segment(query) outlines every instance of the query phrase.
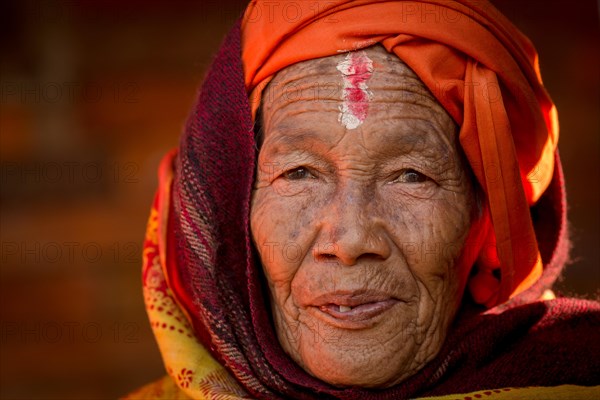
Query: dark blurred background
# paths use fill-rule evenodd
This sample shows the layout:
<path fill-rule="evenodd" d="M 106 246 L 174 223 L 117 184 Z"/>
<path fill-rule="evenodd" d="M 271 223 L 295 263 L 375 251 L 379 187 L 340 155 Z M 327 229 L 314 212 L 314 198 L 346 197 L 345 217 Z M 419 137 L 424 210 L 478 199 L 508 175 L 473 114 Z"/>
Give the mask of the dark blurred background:
<path fill-rule="evenodd" d="M 156 185 L 156 170 L 160 157 L 175 145 L 205 70 L 225 33 L 242 11 L 246 1 L 24 1 L 2 1 L 0 8 L 1 77 L 0 96 L 1 218 L 0 319 L 0 397 L 8 399 L 58 398 L 63 399 L 115 398 L 165 374 L 161 359 L 145 316 L 140 283 L 141 247 L 149 208 Z M 533 40 L 539 52 L 543 79 L 558 108 L 561 125 L 560 150 L 566 173 L 574 244 L 573 261 L 557 288 L 564 294 L 597 298 L 600 284 L 599 251 L 600 202 L 599 195 L 600 161 L 600 61 L 597 0 L 497 0 L 493 3 Z"/>

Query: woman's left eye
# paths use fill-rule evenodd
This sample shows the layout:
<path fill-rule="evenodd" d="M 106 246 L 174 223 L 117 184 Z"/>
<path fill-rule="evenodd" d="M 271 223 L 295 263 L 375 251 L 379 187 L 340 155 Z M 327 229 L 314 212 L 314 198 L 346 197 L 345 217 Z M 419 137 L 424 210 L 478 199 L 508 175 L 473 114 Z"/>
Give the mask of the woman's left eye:
<path fill-rule="evenodd" d="M 398 177 L 396 178 L 395 182 L 408 183 L 420 183 L 430 180 L 427 176 L 413 169 L 405 169 L 400 172 Z"/>
<path fill-rule="evenodd" d="M 299 167 L 283 172 L 283 177 L 289 180 L 297 180 L 310 178 L 314 177 L 308 169 L 304 167 Z"/>

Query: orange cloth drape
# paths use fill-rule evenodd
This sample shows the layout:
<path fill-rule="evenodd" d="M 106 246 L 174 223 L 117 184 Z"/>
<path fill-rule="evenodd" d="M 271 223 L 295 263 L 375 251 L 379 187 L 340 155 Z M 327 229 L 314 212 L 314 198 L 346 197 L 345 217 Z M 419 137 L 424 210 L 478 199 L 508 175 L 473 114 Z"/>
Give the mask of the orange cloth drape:
<path fill-rule="evenodd" d="M 489 3 L 481 0 L 456 0 L 397 1 L 373 0 L 285 1 L 275 2 L 253 0 L 245 12 L 242 28 L 242 55 L 246 85 L 254 114 L 259 104 L 262 91 L 273 75 L 287 66 L 302 61 L 359 49 L 380 43 L 390 52 L 395 54 L 411 67 L 460 127 L 459 139 L 470 165 L 488 200 L 487 208 L 493 229 L 482 229 L 479 235 L 486 235 L 477 255 L 477 274 L 470 279 L 469 288 L 476 302 L 490 306 L 503 302 L 531 286 L 540 276 L 543 268 L 529 211 L 547 187 L 552 177 L 558 130 L 556 111 L 542 84 L 535 50 L 527 38 Z M 502 273 L 499 282 L 491 272 L 498 267 Z"/>

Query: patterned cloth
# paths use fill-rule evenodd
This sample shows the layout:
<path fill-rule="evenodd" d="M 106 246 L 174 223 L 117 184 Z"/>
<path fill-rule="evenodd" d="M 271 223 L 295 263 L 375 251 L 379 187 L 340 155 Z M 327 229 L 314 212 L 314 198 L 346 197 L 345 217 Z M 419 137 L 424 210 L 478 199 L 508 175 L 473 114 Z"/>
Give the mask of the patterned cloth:
<path fill-rule="evenodd" d="M 589 387 L 570 385 L 560 385 L 562 386 L 548 387 L 504 388 L 443 396 L 425 397 L 416 398 L 413 400 L 475 400 L 479 399 L 500 400 L 521 400 L 525 399 L 546 400 L 586 400 L 600 398 L 600 386 Z M 143 387 L 123 398 L 125 400 L 142 400 L 153 399 L 176 400 L 190 400 L 191 398 L 181 391 L 170 377 L 166 376 L 159 380 Z M 229 399 L 233 398 L 237 399 L 241 399 L 244 397 L 224 397 L 232 395 L 225 395 L 221 392 L 212 392 L 200 398 L 210 400 Z"/>

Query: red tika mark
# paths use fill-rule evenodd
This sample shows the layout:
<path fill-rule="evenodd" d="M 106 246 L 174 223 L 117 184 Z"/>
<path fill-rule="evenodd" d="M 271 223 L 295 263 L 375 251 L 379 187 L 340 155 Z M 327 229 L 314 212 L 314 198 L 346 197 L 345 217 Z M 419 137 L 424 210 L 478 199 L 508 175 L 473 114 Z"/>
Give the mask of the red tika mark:
<path fill-rule="evenodd" d="M 366 81 L 371 77 L 372 63 L 365 54 L 358 55 L 355 53 L 351 53 L 351 66 L 350 75 L 345 78 L 350 82 L 351 87 L 345 89 L 351 114 L 354 114 L 362 123 L 365 119 L 368 111 L 368 92 L 364 89 L 366 86 Z"/>
<path fill-rule="evenodd" d="M 354 129 L 364 122 L 368 113 L 370 95 L 366 83 L 372 74 L 373 68 L 373 63 L 363 50 L 359 52 L 349 52 L 344 61 L 338 64 L 337 69 L 342 73 L 344 82 L 343 99 L 343 103 L 340 116 L 340 122 L 348 129 Z"/>

